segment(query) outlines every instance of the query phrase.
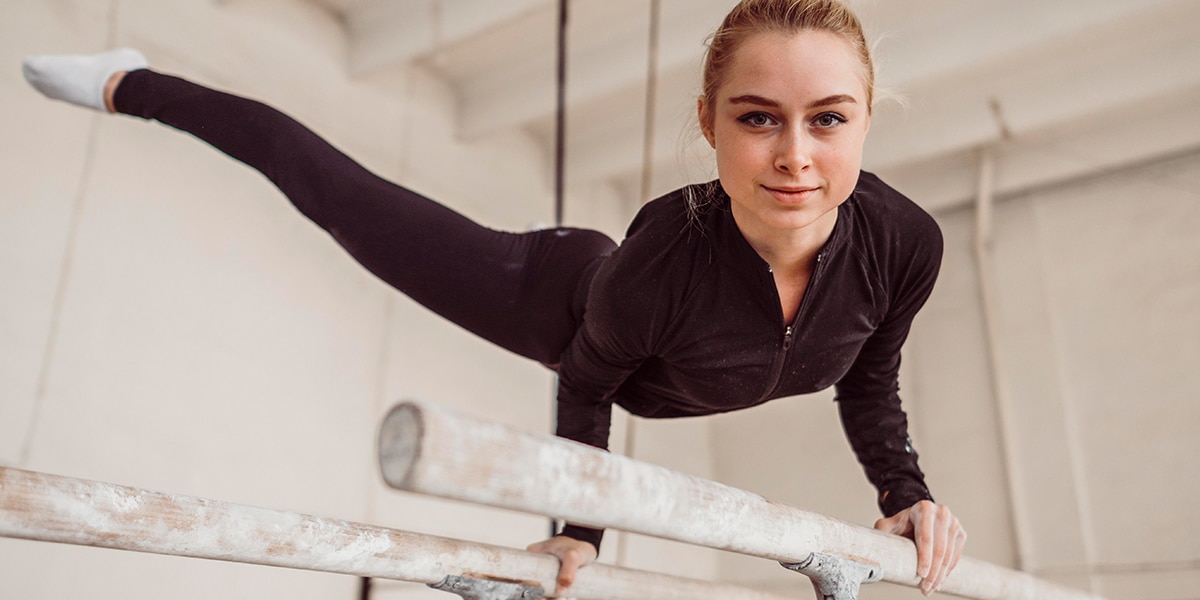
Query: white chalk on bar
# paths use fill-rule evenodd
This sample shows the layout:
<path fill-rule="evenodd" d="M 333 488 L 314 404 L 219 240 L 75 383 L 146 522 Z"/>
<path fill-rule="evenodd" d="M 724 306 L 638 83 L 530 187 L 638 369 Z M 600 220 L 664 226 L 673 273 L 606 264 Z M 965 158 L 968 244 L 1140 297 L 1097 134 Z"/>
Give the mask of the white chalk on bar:
<path fill-rule="evenodd" d="M 917 587 L 915 548 L 910 540 L 771 501 L 753 493 L 603 451 L 554 436 L 528 432 L 447 409 L 431 403 L 405 402 L 394 407 L 382 423 L 379 439 L 380 466 L 386 483 L 397 489 L 563 519 L 576 524 L 618 529 L 790 563 L 804 561 L 812 552 L 840 555 L 882 568 L 884 581 Z M 965 557 L 941 587 L 941 591 L 977 599 L 1095 600 L 1099 597 L 1037 579 L 1031 575 Z"/>
<path fill-rule="evenodd" d="M 172 495 L 106 483 L 0 467 L 0 536 L 243 563 L 319 571 L 432 584 L 452 575 L 517 582 L 542 587 L 547 595 L 553 595 L 559 560 L 547 555 L 325 518 L 186 496 Z M 577 599 L 752 600 L 785 600 L 780 596 L 739 587 L 593 563 L 579 572 L 570 594 Z"/>

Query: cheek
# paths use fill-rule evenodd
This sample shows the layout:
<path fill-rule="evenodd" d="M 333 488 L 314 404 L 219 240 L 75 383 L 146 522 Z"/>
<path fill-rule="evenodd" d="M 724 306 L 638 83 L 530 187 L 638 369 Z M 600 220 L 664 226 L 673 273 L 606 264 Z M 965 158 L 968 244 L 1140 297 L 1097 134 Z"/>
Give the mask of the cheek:
<path fill-rule="evenodd" d="M 728 137 L 718 143 L 716 151 L 716 160 L 719 175 L 723 178 L 740 178 L 750 171 L 750 166 L 754 161 L 754 149 L 746 144 L 738 143 L 734 138 Z"/>
<path fill-rule="evenodd" d="M 856 172 L 861 168 L 863 149 L 863 135 L 857 135 L 839 139 L 827 145 L 824 152 L 826 167 L 831 171 L 838 172 L 849 171 Z"/>
<path fill-rule="evenodd" d="M 827 148 L 821 170 L 831 185 L 831 193 L 840 198 L 848 198 L 856 186 L 862 163 L 862 148 L 861 143 L 852 143 L 848 144 L 840 144 Z"/>

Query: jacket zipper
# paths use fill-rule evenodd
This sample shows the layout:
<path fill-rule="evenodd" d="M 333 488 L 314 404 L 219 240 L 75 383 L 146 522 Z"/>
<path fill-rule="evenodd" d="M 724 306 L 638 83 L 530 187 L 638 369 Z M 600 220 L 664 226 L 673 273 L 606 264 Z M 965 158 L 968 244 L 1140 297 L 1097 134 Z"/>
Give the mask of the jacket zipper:
<path fill-rule="evenodd" d="M 781 351 L 775 357 L 772 373 L 769 379 L 769 384 L 765 389 L 762 400 L 766 400 L 780 383 L 787 355 L 794 341 L 796 324 L 800 323 L 806 312 L 806 308 L 810 305 L 813 290 L 823 270 L 825 252 L 821 251 L 816 258 L 816 266 L 807 286 L 801 303 L 791 324 L 786 325 L 784 332 Z M 776 293 L 776 304 L 778 307 L 779 297 Z"/>

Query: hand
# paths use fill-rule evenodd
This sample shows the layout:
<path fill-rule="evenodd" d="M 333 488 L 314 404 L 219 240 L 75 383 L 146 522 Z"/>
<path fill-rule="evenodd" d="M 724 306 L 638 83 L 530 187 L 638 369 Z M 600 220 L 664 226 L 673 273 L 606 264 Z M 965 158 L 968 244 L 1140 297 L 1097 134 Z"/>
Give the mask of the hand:
<path fill-rule="evenodd" d="M 922 578 L 921 591 L 927 596 L 939 590 L 942 583 L 957 564 L 968 536 L 957 519 L 947 507 L 923 500 L 889 518 L 881 519 L 875 523 L 875 529 L 907 537 L 915 541 L 918 561 L 917 574 Z"/>
<path fill-rule="evenodd" d="M 556 596 L 563 597 L 569 592 L 569 588 L 574 582 L 577 569 L 595 561 L 597 557 L 597 549 L 592 544 L 561 535 L 541 542 L 534 543 L 527 547 L 528 551 L 555 555 L 560 561 L 560 569 L 558 574 Z"/>

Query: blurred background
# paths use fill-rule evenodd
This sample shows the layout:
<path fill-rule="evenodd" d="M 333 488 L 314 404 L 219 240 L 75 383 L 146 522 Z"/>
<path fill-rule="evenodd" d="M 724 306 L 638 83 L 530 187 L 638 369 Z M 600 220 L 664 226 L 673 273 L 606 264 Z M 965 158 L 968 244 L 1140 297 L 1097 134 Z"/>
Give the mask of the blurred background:
<path fill-rule="evenodd" d="M 22 81 L 19 59 L 32 52 L 88 53 L 125 45 L 140 48 L 156 68 L 267 101 L 297 117 L 367 166 L 495 228 L 520 230 L 554 223 L 555 76 L 558 3 L 553 0 L 7 0 L 0 10 L 0 354 L 0 464 L 519 547 L 545 537 L 545 519 L 419 498 L 383 488 L 375 468 L 374 435 L 379 416 L 399 398 L 427 398 L 535 431 L 550 431 L 554 380 L 546 369 L 484 343 L 427 313 L 359 267 L 255 172 L 166 127 L 45 101 Z M 952 507 L 970 533 L 968 554 L 1119 599 L 1200 599 L 1200 195 L 1200 3 L 1193 0 L 859 0 L 853 2 L 876 45 L 879 83 L 890 92 L 875 111 L 864 164 L 936 216 L 948 242 L 941 278 L 905 349 L 901 392 L 934 497 Z M 619 238 L 640 203 L 683 184 L 716 177 L 693 121 L 703 43 L 734 3 L 726 0 L 570 0 L 568 34 L 564 220 Z M 613 449 L 869 527 L 878 516 L 873 494 L 844 439 L 829 392 L 717 417 L 654 422 L 617 415 Z M 0 598 L 357 598 L 360 582 L 351 577 L 0 539 Z M 601 560 L 809 597 L 809 582 L 766 561 L 610 532 Z M 377 582 L 372 598 L 444 598 L 418 585 Z M 862 590 L 866 598 L 919 598 L 915 591 L 878 583 Z"/>

